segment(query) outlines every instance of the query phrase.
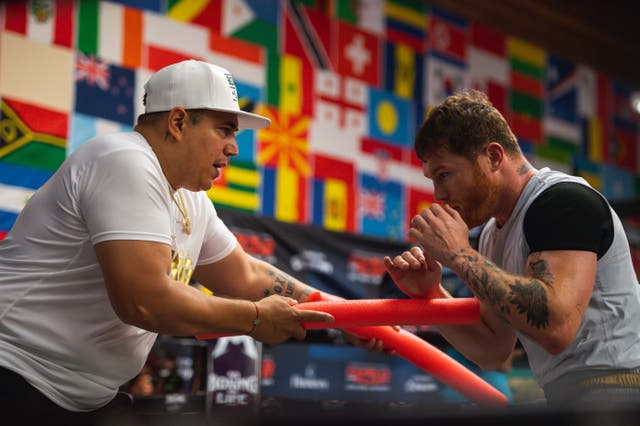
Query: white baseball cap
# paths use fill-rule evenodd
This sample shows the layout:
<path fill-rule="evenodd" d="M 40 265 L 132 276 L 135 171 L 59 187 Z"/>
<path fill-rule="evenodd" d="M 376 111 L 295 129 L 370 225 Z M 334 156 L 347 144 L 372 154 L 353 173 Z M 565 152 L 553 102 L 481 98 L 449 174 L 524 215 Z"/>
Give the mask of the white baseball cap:
<path fill-rule="evenodd" d="M 206 109 L 237 114 L 239 128 L 254 129 L 261 129 L 270 125 L 270 120 L 262 116 L 240 110 L 238 103 L 238 96 L 237 89 L 230 72 L 224 68 L 205 62 L 191 59 L 169 65 L 161 69 L 151 76 L 144 86 L 145 94 L 145 113 L 168 111 L 177 106 L 181 106 L 187 109 Z"/>

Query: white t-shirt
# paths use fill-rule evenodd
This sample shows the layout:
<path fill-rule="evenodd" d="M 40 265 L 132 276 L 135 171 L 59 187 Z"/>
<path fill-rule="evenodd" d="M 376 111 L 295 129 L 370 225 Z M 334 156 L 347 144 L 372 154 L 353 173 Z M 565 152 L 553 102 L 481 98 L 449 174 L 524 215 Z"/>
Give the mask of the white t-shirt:
<path fill-rule="evenodd" d="M 238 242 L 218 216 L 213 205 L 204 192 L 181 191 L 192 223 L 191 235 L 182 232 L 182 217 L 173 200 L 169 184 L 152 149 L 140 133 L 130 132 L 98 137 L 84 143 L 65 161 L 49 181 L 32 196 L 5 239 L 0 242 L 0 366 L 16 371 L 56 403 L 69 410 L 82 411 L 95 409 L 105 405 L 114 397 L 121 385 L 135 376 L 143 367 L 157 335 L 122 322 L 112 309 L 93 247 L 97 243 L 110 240 L 139 240 L 159 242 L 172 246 L 176 261 L 183 270 L 178 273 L 187 282 L 193 264 L 207 264 L 225 258 Z"/>

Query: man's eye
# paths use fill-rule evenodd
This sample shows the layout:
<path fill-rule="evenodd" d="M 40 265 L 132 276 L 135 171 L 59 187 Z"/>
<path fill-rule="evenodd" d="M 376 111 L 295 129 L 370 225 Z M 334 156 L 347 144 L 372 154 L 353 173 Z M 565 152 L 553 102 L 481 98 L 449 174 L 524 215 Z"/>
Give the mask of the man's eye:
<path fill-rule="evenodd" d="M 235 134 L 235 130 L 229 127 L 222 127 L 224 128 L 220 128 L 221 133 L 225 138 L 233 136 Z"/>

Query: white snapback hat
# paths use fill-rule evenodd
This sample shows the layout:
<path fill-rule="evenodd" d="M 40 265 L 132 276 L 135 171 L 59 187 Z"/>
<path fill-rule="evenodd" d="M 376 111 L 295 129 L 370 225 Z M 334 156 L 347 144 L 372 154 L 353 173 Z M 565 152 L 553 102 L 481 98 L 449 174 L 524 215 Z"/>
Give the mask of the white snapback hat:
<path fill-rule="evenodd" d="M 151 76 L 144 86 L 145 94 L 145 113 L 168 111 L 177 106 L 181 106 L 187 109 L 207 109 L 237 114 L 239 128 L 254 129 L 261 129 L 270 125 L 270 120 L 262 116 L 240 110 L 238 103 L 238 95 L 235 83 L 230 72 L 224 68 L 204 62 L 191 59 L 169 65 L 161 69 Z"/>

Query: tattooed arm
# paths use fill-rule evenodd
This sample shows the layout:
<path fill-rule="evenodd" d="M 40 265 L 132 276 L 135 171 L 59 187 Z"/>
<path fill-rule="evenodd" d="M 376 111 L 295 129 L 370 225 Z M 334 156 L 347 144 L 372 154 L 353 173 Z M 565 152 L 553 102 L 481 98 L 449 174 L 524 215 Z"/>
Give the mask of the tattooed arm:
<path fill-rule="evenodd" d="M 596 272 L 596 253 L 584 251 L 559 250 L 531 253 L 528 258 L 525 276 L 521 276 L 509 274 L 468 246 L 451 256 L 449 266 L 460 276 L 476 297 L 486 304 L 505 322 L 515 329 L 531 338 L 552 354 L 560 353 L 571 344 L 581 324 L 590 296 Z"/>
<path fill-rule="evenodd" d="M 238 244 L 231 254 L 216 263 L 198 266 L 195 270 L 193 277 L 220 298 L 243 299 L 250 301 L 257 301 L 260 321 L 250 335 L 258 340 L 268 343 L 278 343 L 289 337 L 301 339 L 306 335 L 304 328 L 300 326 L 300 322 L 330 322 L 334 318 L 330 315 L 322 312 L 296 309 L 290 306 L 297 302 L 304 302 L 315 289 L 294 278 L 277 268 L 263 261 L 249 255 Z M 245 302 L 249 307 L 242 319 L 243 323 L 251 323 L 256 316 L 256 312 L 252 303 Z M 250 326 L 244 330 L 251 330 Z"/>
<path fill-rule="evenodd" d="M 233 252 L 228 256 L 220 261 L 212 264 L 199 266 L 194 272 L 194 278 L 216 294 L 256 301 L 271 295 L 278 295 L 292 298 L 302 303 L 316 290 L 270 264 L 247 254 L 238 244 Z"/>
<path fill-rule="evenodd" d="M 418 241 L 432 257 L 454 271 L 481 302 L 482 324 L 468 328 L 460 327 L 440 327 L 443 335 L 468 357 L 483 366 L 497 362 L 515 342 L 514 330 L 524 333 L 552 354 L 559 353 L 571 344 L 580 325 L 589 300 L 596 272 L 596 253 L 584 251 L 557 250 L 532 253 L 528 256 L 525 276 L 509 274 L 470 247 L 468 239 L 468 229 L 457 211 L 448 206 L 433 205 L 414 218 L 408 235 Z M 493 352 L 495 359 L 486 358 Z M 439 297 L 451 297 L 443 293 Z"/>

